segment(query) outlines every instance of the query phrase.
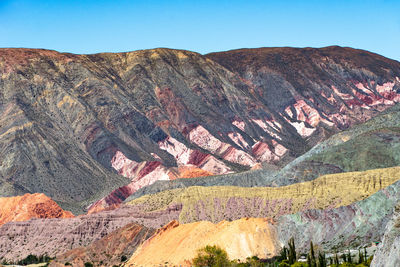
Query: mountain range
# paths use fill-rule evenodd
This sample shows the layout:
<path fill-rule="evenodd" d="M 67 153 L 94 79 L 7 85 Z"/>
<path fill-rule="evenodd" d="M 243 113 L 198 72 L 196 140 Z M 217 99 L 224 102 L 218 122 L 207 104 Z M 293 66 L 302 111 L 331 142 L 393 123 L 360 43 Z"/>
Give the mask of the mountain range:
<path fill-rule="evenodd" d="M 198 243 L 216 240 L 243 231 L 251 235 L 258 226 L 269 230 L 270 234 L 256 237 L 254 242 L 271 244 L 268 256 L 275 256 L 291 236 L 297 236 L 296 246 L 304 252 L 311 239 L 327 251 L 361 246 L 384 239 L 383 246 L 390 246 L 390 222 L 398 200 L 400 149 L 400 63 L 370 52 L 346 47 L 331 46 L 323 48 L 265 48 L 233 50 L 202 55 L 194 52 L 162 48 L 122 53 L 79 55 L 39 49 L 0 49 L 0 203 L 16 203 L 4 205 L 0 218 L 0 258 L 15 262 L 31 254 L 56 257 L 52 265 L 74 262 L 79 266 L 88 260 L 104 266 L 117 264 L 120 256 L 132 257 L 127 263 L 149 264 L 145 255 L 160 253 L 154 261 L 166 261 L 164 232 L 172 236 L 189 236 L 193 243 L 199 235 L 191 236 L 188 232 L 210 231 L 209 238 Z M 190 264 L 190 259 L 181 256 L 190 255 L 199 247 L 193 246 L 169 259 L 175 264 Z M 240 249 L 231 251 L 239 243 L 233 243 L 227 249 L 231 257 L 246 259 Z M 97 250 L 106 252 L 110 257 L 92 256 Z M 122 236 L 133 241 L 124 245 L 117 241 Z M 267 257 L 260 249 L 251 248 L 250 252 Z M 18 204 L 15 200 L 17 196 L 31 205 Z M 170 239 L 170 246 L 186 246 Z M 225 235 L 210 234 L 220 228 Z M 47 212 L 38 212 L 38 204 Z M 114 245 L 106 249 L 107 241 Z"/>

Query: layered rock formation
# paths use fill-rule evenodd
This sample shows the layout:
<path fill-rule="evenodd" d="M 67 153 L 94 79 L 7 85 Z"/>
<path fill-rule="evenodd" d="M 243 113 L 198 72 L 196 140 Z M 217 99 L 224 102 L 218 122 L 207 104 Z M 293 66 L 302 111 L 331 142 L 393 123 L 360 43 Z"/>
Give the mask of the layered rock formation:
<path fill-rule="evenodd" d="M 139 207 L 123 207 L 110 211 L 105 211 L 93 214 L 66 219 L 38 219 L 21 222 L 10 222 L 0 227 L 0 260 L 17 261 L 26 257 L 30 254 L 37 255 L 46 255 L 53 257 L 64 253 L 75 248 L 89 246 L 92 242 L 102 238 L 114 231 L 130 223 L 137 223 L 153 229 L 161 227 L 168 222 L 177 219 L 180 213 L 181 207 L 176 205 L 170 207 L 163 211 L 145 212 Z M 118 247 L 118 241 L 114 244 Z"/>
<path fill-rule="evenodd" d="M 315 146 L 307 152 L 294 160 L 281 169 L 277 170 L 269 165 L 262 170 L 242 172 L 238 174 L 229 174 L 198 179 L 167 181 L 158 181 L 151 185 L 141 189 L 134 193 L 128 200 L 131 200 L 147 194 L 154 194 L 165 190 L 193 186 L 203 186 L 232 185 L 245 187 L 266 186 L 279 186 L 312 180 L 322 175 L 352 171 L 359 171 L 387 167 L 400 166 L 400 160 L 399 150 L 400 142 L 399 136 L 400 122 L 400 105 L 397 104 L 368 121 L 336 134 Z"/>
<path fill-rule="evenodd" d="M 43 194 L 35 193 L 37 194 L 26 194 L 22 196 L 0 198 L 0 226 L 8 222 L 15 221 L 25 221 L 29 220 L 33 218 L 70 218 L 74 216 L 70 211 L 65 211 L 61 208 L 52 200 Z"/>
<path fill-rule="evenodd" d="M 217 244 L 226 250 L 231 259 L 238 258 L 243 259 L 253 255 L 262 256 L 264 251 L 270 251 L 271 244 L 275 247 L 275 251 L 279 251 L 280 247 L 288 242 L 289 238 L 294 237 L 297 250 L 304 253 L 308 252 L 310 240 L 322 250 L 329 251 L 338 251 L 367 246 L 381 241 L 387 224 L 385 237 L 377 252 L 374 266 L 397 266 L 396 262 L 399 258 L 396 244 L 399 235 L 397 226 L 398 212 L 397 202 L 400 197 L 400 180 L 367 198 L 347 205 L 335 208 L 329 208 L 321 210 L 313 209 L 303 211 L 293 214 L 281 216 L 275 220 L 268 222 L 268 236 L 266 240 L 243 238 L 247 241 L 251 239 L 251 244 L 256 251 L 249 249 L 246 242 L 236 242 L 236 236 L 246 236 L 244 232 L 258 235 L 262 229 L 262 225 L 258 224 L 257 230 L 253 229 L 248 232 L 244 230 L 247 224 L 251 228 L 256 220 L 263 221 L 265 219 L 244 218 L 230 223 L 224 221 L 216 225 L 205 221 L 180 225 L 176 222 L 172 222 L 164 227 L 142 245 L 133 255 L 127 266 L 138 266 L 153 265 L 168 262 L 172 265 L 186 265 L 196 255 L 196 249 L 209 244 Z M 222 234 L 226 232 L 220 226 L 239 224 L 240 221 L 242 227 L 234 227 L 234 231 L 230 231 L 227 237 Z M 392 212 L 395 206 L 395 213 L 392 220 Z M 215 234 L 215 228 L 219 230 L 219 234 Z M 215 240 L 215 236 L 224 238 Z M 242 255 L 236 251 L 238 247 Z"/>
<path fill-rule="evenodd" d="M 1 145 L 0 192 L 3 197 L 30 192 L 44 192 L 62 206 L 80 212 L 90 204 L 92 210 L 100 210 L 111 205 L 117 205 L 138 189 L 161 179 L 169 179 L 173 168 L 189 165 L 214 174 L 220 174 L 246 170 L 262 162 L 280 165 L 301 154 L 330 134 L 370 118 L 400 100 L 398 93 L 400 82 L 400 63 L 365 51 L 336 47 L 319 49 L 293 49 L 289 48 L 241 50 L 203 56 L 189 51 L 164 49 L 157 49 L 115 54 L 77 55 L 57 53 L 53 51 L 25 49 L 0 49 L 0 112 L 2 120 L 0 131 Z"/>
<path fill-rule="evenodd" d="M 374 256 L 371 266 L 381 267 L 398 266 L 400 265 L 400 249 L 399 251 L 400 243 L 400 203 L 396 203 L 398 204 L 394 208 L 394 212 L 393 216 L 389 222 L 387 223 L 385 232 L 383 237 L 382 242 L 379 246 Z"/>
<path fill-rule="evenodd" d="M 299 249 L 307 247 L 311 236 L 315 237 L 315 243 L 326 243 L 327 248 L 344 246 L 353 243 L 360 244 L 377 240 L 380 232 L 374 228 L 385 224 L 398 197 L 398 182 L 389 186 L 399 179 L 399 167 L 361 172 L 326 175 L 313 181 L 275 188 L 208 187 L 193 187 L 167 191 L 154 195 L 146 195 L 131 202 L 127 205 L 114 210 L 101 212 L 69 219 L 37 219 L 24 222 L 10 222 L 0 227 L 0 258 L 15 260 L 23 258 L 30 254 L 56 256 L 75 248 L 86 246 L 129 223 L 136 223 L 149 228 L 158 228 L 173 220 L 178 220 L 182 223 L 207 220 L 214 222 L 225 220 L 234 220 L 246 217 L 274 217 L 277 223 L 278 242 L 285 243 L 290 236 L 297 235 Z M 367 218 L 371 225 L 364 225 Z M 366 198 L 381 189 L 383 189 L 371 197 Z M 352 204 L 363 199 L 363 201 Z M 83 250 L 79 249 L 78 254 Z M 67 254 L 72 256 L 77 254 Z"/>
<path fill-rule="evenodd" d="M 345 250 L 349 248 L 358 248 L 368 246 L 381 241 L 385 231 L 385 227 L 392 216 L 394 208 L 400 197 L 400 181 L 397 182 L 381 190 L 369 197 L 363 200 L 355 202 L 349 205 L 321 210 L 308 210 L 289 215 L 282 216 L 276 220 L 278 238 L 282 243 L 286 243 L 291 237 L 295 237 L 296 247 L 305 253 L 309 248 L 309 242 L 312 241 L 326 251 Z"/>
<path fill-rule="evenodd" d="M 281 246 L 276 237 L 276 232 L 270 221 L 264 219 L 244 218 L 242 219 L 230 222 L 225 221 L 215 224 L 205 221 L 188 224 L 180 224 L 176 221 L 173 221 L 157 231 L 158 232 L 139 247 L 130 259 L 125 266 L 153 266 L 166 263 L 169 266 L 191 266 L 191 260 L 197 255 L 197 251 L 207 245 L 216 245 L 226 250 L 227 254 L 230 259 L 239 259 L 244 262 L 247 257 L 257 256 L 260 258 L 267 258 L 276 255 L 279 251 Z"/>
<path fill-rule="evenodd" d="M 73 266 L 84 266 L 84 263 L 89 262 L 93 263 L 96 266 L 103 266 L 107 267 L 121 264 L 121 259 L 125 258 L 127 259 L 136 251 L 137 247 L 154 234 L 155 230 L 153 229 L 144 227 L 135 223 L 131 223 L 112 232 L 99 240 L 94 241 L 89 245 L 85 247 L 80 247 L 69 251 L 63 254 L 58 256 L 55 260 L 51 262 L 49 266 L 65 266 L 66 263 L 70 263 Z"/>
<path fill-rule="evenodd" d="M 354 172 L 326 175 L 322 176 L 315 180 L 282 187 L 256 187 L 252 188 L 227 186 L 205 187 L 196 187 L 168 190 L 152 195 L 146 195 L 131 201 L 127 205 L 139 206 L 145 211 L 162 210 L 173 204 L 182 206 L 182 210 L 179 216 L 179 221 L 185 223 L 204 220 L 215 222 L 226 220 L 233 220 L 245 217 L 277 217 L 287 214 L 295 213 L 299 211 L 313 209 L 329 209 L 350 204 L 365 198 L 386 187 L 400 179 L 399 174 L 400 167 L 392 167 L 394 168 L 379 169 L 360 172 Z"/>

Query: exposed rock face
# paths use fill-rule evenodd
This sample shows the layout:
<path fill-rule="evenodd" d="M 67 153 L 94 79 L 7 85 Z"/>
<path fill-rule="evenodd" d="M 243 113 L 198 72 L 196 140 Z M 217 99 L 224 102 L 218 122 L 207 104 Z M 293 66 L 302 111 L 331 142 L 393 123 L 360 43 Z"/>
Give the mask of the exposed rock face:
<path fill-rule="evenodd" d="M 398 266 L 400 265 L 400 207 L 400 203 L 396 203 L 398 204 L 394 208 L 394 212 L 393 216 L 389 222 L 387 223 L 385 232 L 383 238 L 382 242 L 379 246 L 374 256 L 371 266 L 381 267 Z"/>
<path fill-rule="evenodd" d="M 282 216 L 277 219 L 276 223 L 279 240 L 284 244 L 292 237 L 295 237 L 296 247 L 304 252 L 308 251 L 309 247 L 309 242 L 311 241 L 326 250 L 343 250 L 349 248 L 355 248 L 376 242 L 380 242 L 385 231 L 385 227 L 392 216 L 394 208 L 400 197 L 400 182 L 398 181 L 367 198 L 348 205 L 335 208 L 330 208 L 323 210 L 312 210 L 302 211 L 295 214 Z"/>
<path fill-rule="evenodd" d="M 306 153 L 292 161 L 274 175 L 273 183 L 277 185 L 284 185 L 311 180 L 323 174 L 353 171 L 359 171 L 378 168 L 391 167 L 400 165 L 400 105 L 395 105 L 367 122 L 354 126 L 350 129 L 339 133 L 332 136 L 326 140 L 315 146 Z"/>
<path fill-rule="evenodd" d="M 0 198 L 0 226 L 8 222 L 15 221 L 24 221 L 29 220 L 33 218 L 70 218 L 74 216 L 70 211 L 65 211 L 61 208 L 52 200 L 43 194 L 35 193 L 37 194 L 26 194 L 22 196 Z"/>
<path fill-rule="evenodd" d="M 232 51 L 204 56 L 189 51 L 160 49 L 114 54 L 81 55 L 61 54 L 53 51 L 25 49 L 0 49 L 0 114 L 3 119 L 0 130 L 1 147 L 0 192 L 3 197 L 30 192 L 43 192 L 65 207 L 72 208 L 77 212 L 100 199 L 92 208 L 97 210 L 118 204 L 138 189 L 161 179 L 168 179 L 171 167 L 191 165 L 214 174 L 221 174 L 249 169 L 261 162 L 281 164 L 303 153 L 330 134 L 370 118 L 400 100 L 398 93 L 400 82 L 400 63 L 365 51 L 336 47 L 319 49 L 261 49 Z"/>
<path fill-rule="evenodd" d="M 251 188 L 226 186 L 204 187 L 196 187 L 168 190 L 152 195 L 146 195 L 127 203 L 131 205 L 138 205 L 145 211 L 162 210 L 172 204 L 182 205 L 182 210 L 179 216 L 179 221 L 183 223 L 205 220 L 213 222 L 218 222 L 224 220 L 233 220 L 245 217 L 279 217 L 286 214 L 291 214 L 312 209 L 330 209 L 347 205 L 365 198 L 390 185 L 400 179 L 399 174 L 400 167 L 392 167 L 394 168 L 379 169 L 360 172 L 354 172 L 326 175 L 320 177 L 312 181 L 274 188 L 268 187 L 259 187 Z"/>
<path fill-rule="evenodd" d="M 272 243 L 275 247 L 275 251 L 279 251 L 282 244 L 286 244 L 289 238 L 295 237 L 296 248 L 300 251 L 307 252 L 309 248 L 309 242 L 312 241 L 322 249 L 328 251 L 341 250 L 349 248 L 355 248 L 380 241 L 387 225 L 386 235 L 380 248 L 375 256 L 376 266 L 396 266 L 399 259 L 397 244 L 399 232 L 395 225 L 398 220 L 398 206 L 395 210 L 394 218 L 390 220 L 392 212 L 400 196 L 400 182 L 398 181 L 367 198 L 349 205 L 321 210 L 310 209 L 293 214 L 281 216 L 270 224 L 268 240 L 253 239 L 251 244 L 256 247 L 264 248 Z M 222 222 L 217 225 L 202 221 L 202 222 L 179 225 L 177 222 L 170 223 L 142 245 L 135 253 L 129 262 L 134 266 L 167 262 L 178 265 L 186 263 L 195 256 L 197 242 L 201 242 L 197 248 L 203 247 L 208 244 L 217 244 L 229 251 L 231 247 L 236 245 L 234 235 L 242 230 L 240 226 L 238 232 L 232 231 L 220 244 L 211 237 L 214 227 L 230 223 Z M 246 254 L 249 250 L 242 246 L 240 250 Z M 238 220 L 247 224 L 246 218 Z M 232 258 L 240 258 L 234 252 Z M 202 244 L 205 235 L 208 239 Z M 254 233 L 260 233 L 256 230 L 250 230 Z M 206 229 L 201 232 L 202 226 Z M 158 257 L 149 257 L 153 254 Z M 264 220 L 262 219 L 249 219 L 254 220 Z M 233 220 L 232 224 L 238 222 Z"/>
<path fill-rule="evenodd" d="M 84 262 L 91 262 L 96 266 L 107 266 L 105 267 L 121 264 L 121 257 L 125 256 L 128 259 L 133 253 L 137 247 L 154 234 L 155 230 L 153 229 L 144 227 L 135 223 L 131 223 L 112 232 L 99 240 L 93 242 L 86 247 L 80 247 L 69 251 L 61 255 L 57 256 L 56 260 L 52 261 L 49 266 L 65 266 L 65 263 L 69 262 L 74 266 L 84 266 Z"/>
<path fill-rule="evenodd" d="M 205 221 L 187 224 L 180 224 L 176 221 L 173 221 L 157 231 L 157 233 L 140 246 L 125 266 L 153 266 L 166 263 L 170 266 L 191 266 L 190 262 L 196 255 L 198 250 L 208 245 L 217 245 L 226 250 L 229 258 L 244 260 L 248 257 L 257 256 L 260 258 L 267 258 L 276 255 L 280 249 L 280 244 L 276 238 L 276 233 L 274 227 L 268 220 L 259 218 L 245 218 L 230 222 L 225 221 L 215 224 Z"/>
<path fill-rule="evenodd" d="M 157 228 L 161 227 L 169 221 L 178 219 L 181 208 L 179 205 L 172 205 L 163 211 L 145 212 L 140 206 L 132 207 L 123 207 L 110 211 L 105 211 L 93 214 L 67 219 L 38 219 L 22 222 L 10 222 L 0 227 L 0 259 L 16 261 L 24 258 L 30 254 L 38 255 L 42 255 L 46 254 L 52 257 L 62 254 L 72 249 L 84 246 L 87 246 L 93 242 L 102 238 L 114 231 L 130 223 L 137 223 L 148 228 Z"/>
<path fill-rule="evenodd" d="M 364 199 L 398 180 L 399 167 L 360 172 L 337 174 L 323 176 L 313 181 L 277 188 L 204 187 L 192 187 L 185 189 L 170 190 L 154 195 L 146 195 L 131 202 L 127 205 L 114 210 L 101 212 L 69 219 L 37 219 L 24 222 L 10 222 L 0 227 L 0 258 L 15 260 L 23 258 L 30 254 L 40 255 L 46 253 L 50 256 L 60 255 L 71 249 L 83 246 L 87 246 L 94 241 L 127 224 L 134 222 L 150 228 L 158 228 L 173 220 L 178 220 L 182 223 L 206 220 L 213 222 L 219 222 L 223 220 L 234 220 L 246 217 L 273 217 L 277 220 L 282 218 L 282 228 L 278 228 L 279 240 L 287 241 L 288 233 L 296 233 L 297 229 L 302 229 L 298 236 L 304 246 L 308 246 L 309 235 L 316 235 L 311 229 L 331 229 L 334 235 L 341 235 L 340 224 L 347 222 L 353 223 L 358 227 L 356 233 L 352 232 L 353 228 L 349 228 L 344 232 L 351 237 L 342 239 L 346 242 L 355 239 L 367 241 L 376 240 L 377 235 L 372 230 L 379 223 L 383 224 L 391 212 L 391 207 L 387 213 L 384 207 L 390 207 L 390 203 L 399 198 L 397 189 L 398 185 L 388 187 L 388 191 L 383 190 L 371 197 L 378 198 L 373 202 L 378 203 L 376 207 L 366 202 L 359 212 L 354 212 L 355 208 L 340 207 L 349 205 L 356 201 Z M 324 211 L 306 211 L 313 209 L 327 209 L 338 222 L 329 228 L 331 221 L 324 219 Z M 375 219 L 372 227 L 361 227 L 363 220 L 370 217 Z M 330 237 L 320 233 L 318 241 Z M 304 223 L 297 223 L 299 216 L 304 218 Z M 363 217 L 364 214 L 375 214 L 375 216 Z M 287 233 L 281 229 L 293 229 Z M 298 213 L 292 217 L 286 215 Z M 338 243 L 332 240 L 332 245 Z"/>
<path fill-rule="evenodd" d="M 360 171 L 377 168 L 400 166 L 400 105 L 397 104 L 367 122 L 354 126 L 350 129 L 336 134 L 315 146 L 307 152 L 294 160 L 278 171 L 268 165 L 262 170 L 244 172 L 237 174 L 229 174 L 199 179 L 164 181 L 160 181 L 139 190 L 132 195 L 129 200 L 137 198 L 146 194 L 154 194 L 165 190 L 193 186 L 203 186 L 232 185 L 245 187 L 264 186 L 279 186 L 312 180 L 322 175 L 352 171 Z"/>

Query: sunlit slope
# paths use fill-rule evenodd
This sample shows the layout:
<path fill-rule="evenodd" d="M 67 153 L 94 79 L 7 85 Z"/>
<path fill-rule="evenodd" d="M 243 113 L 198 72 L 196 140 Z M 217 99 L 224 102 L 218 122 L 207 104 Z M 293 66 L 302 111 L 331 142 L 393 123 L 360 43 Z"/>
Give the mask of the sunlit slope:
<path fill-rule="evenodd" d="M 70 211 L 65 211 L 55 203 L 52 199 L 48 197 L 43 194 L 35 193 L 37 194 L 26 194 L 22 196 L 10 197 L 0 197 L 0 226 L 11 221 L 25 221 L 29 220 L 33 218 L 70 218 L 74 216 Z"/>
<path fill-rule="evenodd" d="M 276 238 L 276 232 L 273 225 L 265 219 L 259 218 L 247 218 L 230 222 L 224 221 L 217 224 L 204 221 L 181 225 L 177 222 L 173 221 L 158 231 L 155 235 L 140 246 L 125 266 L 154 266 L 159 264 L 168 262 L 168 266 L 190 266 L 190 262 L 196 255 L 198 250 L 208 245 L 217 245 L 226 250 L 229 258 L 244 260 L 248 257 L 255 256 L 262 258 L 267 258 L 276 255 L 280 249 L 280 245 Z"/>

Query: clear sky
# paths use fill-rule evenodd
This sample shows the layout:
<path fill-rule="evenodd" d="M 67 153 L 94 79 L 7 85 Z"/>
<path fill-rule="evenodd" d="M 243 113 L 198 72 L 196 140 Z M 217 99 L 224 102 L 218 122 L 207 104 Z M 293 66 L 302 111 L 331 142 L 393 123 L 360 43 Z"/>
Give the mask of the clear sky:
<path fill-rule="evenodd" d="M 279 46 L 310 47 L 319 47 L 331 45 L 349 46 L 369 50 L 400 61 L 400 0 L 363 0 L 297 1 L 293 0 L 259 1 L 224 0 L 182 1 L 171 0 L 167 1 L 135 1 L 99 0 L 95 1 L 75 0 L 62 1 L 52 0 L 0 0 L 0 47 L 24 47 L 53 49 L 64 52 L 80 53 L 117 52 L 162 47 L 185 49 L 203 53 L 248 47 Z"/>

